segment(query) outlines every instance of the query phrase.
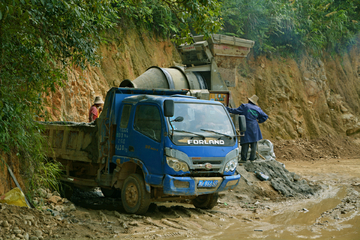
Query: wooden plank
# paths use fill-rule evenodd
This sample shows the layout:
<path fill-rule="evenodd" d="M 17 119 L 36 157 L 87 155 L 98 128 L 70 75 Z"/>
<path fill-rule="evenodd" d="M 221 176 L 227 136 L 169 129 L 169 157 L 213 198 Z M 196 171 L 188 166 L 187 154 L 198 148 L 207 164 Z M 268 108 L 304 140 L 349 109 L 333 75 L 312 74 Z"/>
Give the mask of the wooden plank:
<path fill-rule="evenodd" d="M 84 133 L 83 131 L 79 131 L 79 135 L 78 136 L 76 150 L 78 150 L 78 152 L 81 148 L 84 137 Z"/>

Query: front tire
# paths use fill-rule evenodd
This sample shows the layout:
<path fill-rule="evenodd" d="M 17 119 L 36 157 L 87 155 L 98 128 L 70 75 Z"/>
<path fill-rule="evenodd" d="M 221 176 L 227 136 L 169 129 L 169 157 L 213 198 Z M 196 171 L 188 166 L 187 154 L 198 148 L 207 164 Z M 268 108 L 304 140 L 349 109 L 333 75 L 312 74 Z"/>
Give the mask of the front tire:
<path fill-rule="evenodd" d="M 121 197 L 124 209 L 127 213 L 144 214 L 146 213 L 149 207 L 150 203 L 150 193 L 146 191 L 143 177 L 139 174 L 131 174 L 125 179 L 123 187 L 121 193 Z"/>
<path fill-rule="evenodd" d="M 218 193 L 212 193 L 214 194 L 209 194 L 201 195 L 192 200 L 193 205 L 197 208 L 206 209 L 211 209 L 215 206 L 217 205 L 218 197 L 219 197 Z"/>

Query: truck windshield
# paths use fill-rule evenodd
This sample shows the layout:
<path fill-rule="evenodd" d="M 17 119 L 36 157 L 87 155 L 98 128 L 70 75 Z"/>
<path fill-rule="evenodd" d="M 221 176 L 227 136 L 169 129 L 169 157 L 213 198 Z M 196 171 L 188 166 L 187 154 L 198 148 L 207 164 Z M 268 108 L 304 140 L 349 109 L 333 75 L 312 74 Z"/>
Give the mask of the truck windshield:
<path fill-rule="evenodd" d="M 179 134 L 183 135 L 189 133 L 195 133 L 191 135 L 194 136 L 194 135 L 208 137 L 208 136 L 225 137 L 230 138 L 235 135 L 231 120 L 228 116 L 224 107 L 220 105 L 210 104 L 186 103 L 175 103 L 175 107 L 174 116 L 170 118 L 170 121 L 174 131 L 173 130 L 174 135 Z M 172 131 L 171 125 L 168 130 Z"/>

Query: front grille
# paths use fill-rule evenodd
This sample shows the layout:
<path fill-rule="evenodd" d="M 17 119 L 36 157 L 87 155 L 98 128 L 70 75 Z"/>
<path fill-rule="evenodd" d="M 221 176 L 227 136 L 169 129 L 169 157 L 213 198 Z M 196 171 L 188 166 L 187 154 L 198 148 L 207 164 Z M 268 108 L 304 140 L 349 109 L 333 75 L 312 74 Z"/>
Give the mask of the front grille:
<path fill-rule="evenodd" d="M 209 158 L 203 157 L 205 158 L 198 158 L 192 159 L 192 164 L 191 168 L 193 172 L 204 173 L 218 173 L 222 168 L 223 167 L 222 164 L 224 160 L 225 159 L 221 158 L 215 157 L 217 158 L 207 157 Z M 207 163 L 211 164 L 211 168 L 210 169 L 206 168 L 206 164 L 209 164 Z"/>
<path fill-rule="evenodd" d="M 217 161 L 200 160 L 194 160 L 193 163 L 194 165 L 201 164 L 211 163 L 212 164 L 221 164 L 222 162 L 221 160 Z"/>

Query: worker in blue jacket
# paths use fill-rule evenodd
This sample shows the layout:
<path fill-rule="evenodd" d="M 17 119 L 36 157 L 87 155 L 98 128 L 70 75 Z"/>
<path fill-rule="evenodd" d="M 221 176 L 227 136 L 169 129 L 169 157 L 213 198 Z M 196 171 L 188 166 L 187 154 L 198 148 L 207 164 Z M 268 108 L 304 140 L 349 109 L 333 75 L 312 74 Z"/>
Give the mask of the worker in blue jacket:
<path fill-rule="evenodd" d="M 261 131 L 258 123 L 263 123 L 268 119 L 268 115 L 262 111 L 262 110 L 258 105 L 257 107 L 258 96 L 254 95 L 248 99 L 248 104 L 241 104 L 241 106 L 237 108 L 232 108 L 226 107 L 229 113 L 244 115 L 246 119 L 246 130 L 244 134 L 240 139 L 241 151 L 241 160 L 246 162 L 248 153 L 249 145 L 251 148 L 250 157 L 249 161 L 254 161 L 256 157 L 257 142 L 262 139 Z"/>

